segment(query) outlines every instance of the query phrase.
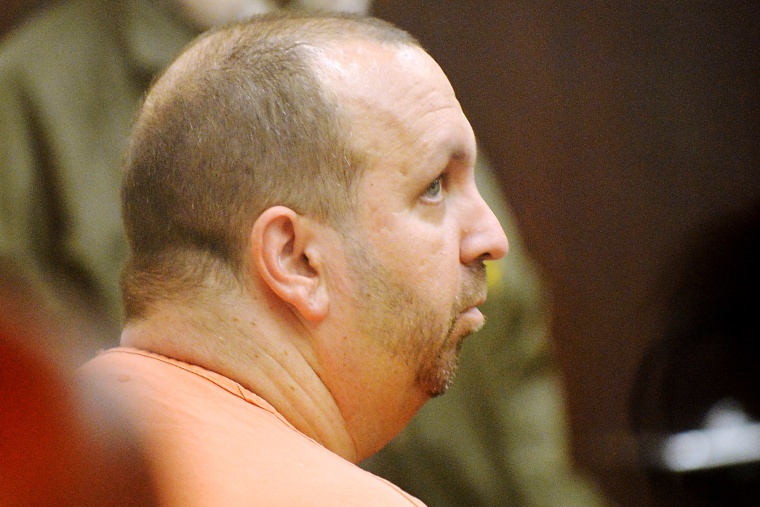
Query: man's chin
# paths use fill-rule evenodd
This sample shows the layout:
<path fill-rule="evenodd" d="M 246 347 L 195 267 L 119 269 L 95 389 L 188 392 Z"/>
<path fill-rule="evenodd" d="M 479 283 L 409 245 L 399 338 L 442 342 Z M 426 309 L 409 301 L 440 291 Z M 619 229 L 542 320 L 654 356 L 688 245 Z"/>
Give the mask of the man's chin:
<path fill-rule="evenodd" d="M 431 371 L 422 374 L 418 377 L 418 381 L 421 387 L 430 398 L 438 397 L 446 393 L 453 383 L 458 365 L 458 352 L 454 358 L 448 358 L 444 364 L 438 363 L 438 367 Z"/>
<path fill-rule="evenodd" d="M 430 368 L 428 372 L 418 376 L 418 380 L 425 388 L 428 395 L 432 398 L 445 394 L 452 385 L 459 365 L 461 351 L 466 338 L 483 327 L 485 319 L 477 307 L 472 307 L 459 315 L 452 325 L 445 343 L 435 361 L 435 367 Z"/>
<path fill-rule="evenodd" d="M 438 356 L 435 363 L 435 367 L 430 369 L 426 374 L 420 375 L 418 379 L 426 391 L 428 395 L 432 398 L 440 396 L 446 393 L 453 383 L 459 364 L 459 360 L 464 336 L 453 342 L 447 340 L 447 345 Z"/>

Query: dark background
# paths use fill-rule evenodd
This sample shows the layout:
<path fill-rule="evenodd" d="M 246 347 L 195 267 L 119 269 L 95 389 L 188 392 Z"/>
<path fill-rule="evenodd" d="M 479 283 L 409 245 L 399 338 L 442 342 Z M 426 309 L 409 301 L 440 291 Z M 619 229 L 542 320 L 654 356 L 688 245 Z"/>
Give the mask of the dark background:
<path fill-rule="evenodd" d="M 448 74 L 484 150 L 494 161 L 528 246 L 552 287 L 554 306 L 554 338 L 566 385 L 576 462 L 597 477 L 610 499 L 624 506 L 647 505 L 647 490 L 637 466 L 629 419 L 630 391 L 636 368 L 647 345 L 662 334 L 667 273 L 688 236 L 724 214 L 760 200 L 760 5 L 756 2 L 649 1 L 641 2 L 466 1 L 462 0 L 410 1 L 378 0 L 375 13 L 415 33 Z"/>
<path fill-rule="evenodd" d="M 578 464 L 595 476 L 611 500 L 623 507 L 647 505 L 647 489 L 637 466 L 629 419 L 630 392 L 635 370 L 647 345 L 661 335 L 664 315 L 663 280 L 667 280 L 672 261 L 689 236 L 723 215 L 760 199 L 760 4 L 753 1 L 697 1 L 655 0 L 647 2 L 460 0 L 376 0 L 374 13 L 414 33 L 448 74 L 483 148 L 496 166 L 528 248 L 542 269 L 553 295 L 555 345 L 566 383 L 574 455 Z M 32 5 L 46 2 L 38 0 L 1 0 L 0 30 L 7 30 Z"/>

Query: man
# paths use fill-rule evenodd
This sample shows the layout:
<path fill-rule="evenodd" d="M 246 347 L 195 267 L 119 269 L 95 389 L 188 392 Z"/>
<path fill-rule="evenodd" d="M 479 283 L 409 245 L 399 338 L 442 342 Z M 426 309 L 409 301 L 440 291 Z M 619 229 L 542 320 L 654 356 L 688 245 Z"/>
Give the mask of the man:
<path fill-rule="evenodd" d="M 281 15 L 259 18 L 208 33 L 183 52 L 153 86 L 137 115 L 126 160 L 121 200 L 130 250 L 122 281 L 126 313 L 121 348 L 105 352 L 82 368 L 83 379 L 105 387 L 132 409 L 156 471 L 157 482 L 166 505 L 421 505 L 416 499 L 354 465 L 386 444 L 430 397 L 444 393 L 452 381 L 462 340 L 484 323 L 477 307 L 486 297 L 485 260 L 502 258 L 508 247 L 504 232 L 475 187 L 475 137 L 443 72 L 408 34 L 374 19 Z"/>
<path fill-rule="evenodd" d="M 67 349 L 77 363 L 118 342 L 121 303 L 117 277 L 127 252 L 118 205 L 119 165 L 137 103 L 154 75 L 162 70 L 201 27 L 234 16 L 269 10 L 284 3 L 267 0 L 107 0 L 71 0 L 39 13 L 7 38 L 0 48 L 0 193 L 0 254 L 23 264 L 54 287 L 68 310 L 86 317 L 77 321 L 72 334 L 80 340 Z M 477 168 L 478 187 L 510 236 L 510 256 L 489 265 L 489 299 L 482 309 L 489 322 L 474 340 L 466 341 L 461 375 L 451 391 L 426 406 L 397 440 L 361 466 L 398 484 L 435 506 L 510 505 L 527 507 L 599 505 L 572 470 L 567 447 L 561 386 L 549 352 L 548 319 L 540 280 L 524 249 L 493 174 Z M 367 11 L 367 0 L 302 0 L 287 2 L 288 8 L 336 8 Z"/>

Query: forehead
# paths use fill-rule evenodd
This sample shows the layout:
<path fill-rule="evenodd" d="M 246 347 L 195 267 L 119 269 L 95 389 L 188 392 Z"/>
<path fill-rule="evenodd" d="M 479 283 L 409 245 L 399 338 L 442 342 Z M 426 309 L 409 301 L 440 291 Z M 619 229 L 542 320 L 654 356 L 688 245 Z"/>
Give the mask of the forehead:
<path fill-rule="evenodd" d="M 342 44 L 326 58 L 327 79 L 337 96 L 350 130 L 352 148 L 365 155 L 369 162 L 382 162 L 385 167 L 396 158 L 401 171 L 413 169 L 408 163 L 402 163 L 404 158 L 419 160 L 425 157 L 446 156 L 450 154 L 474 158 L 474 135 L 447 78 L 435 61 L 421 49 L 415 46 L 397 45 L 363 41 Z"/>

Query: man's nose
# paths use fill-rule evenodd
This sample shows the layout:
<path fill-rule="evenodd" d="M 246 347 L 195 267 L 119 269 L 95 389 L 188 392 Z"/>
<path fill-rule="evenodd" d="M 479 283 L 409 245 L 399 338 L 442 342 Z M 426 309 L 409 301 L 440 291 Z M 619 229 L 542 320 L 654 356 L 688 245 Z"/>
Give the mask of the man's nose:
<path fill-rule="evenodd" d="M 476 260 L 498 260 L 507 254 L 509 247 L 507 238 L 496 216 L 479 193 L 475 191 L 471 212 L 465 219 L 462 227 L 463 233 L 460 255 L 460 259 L 463 264 L 468 264 Z"/>

